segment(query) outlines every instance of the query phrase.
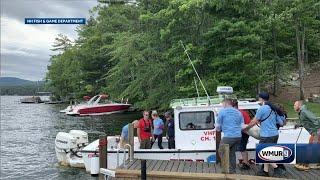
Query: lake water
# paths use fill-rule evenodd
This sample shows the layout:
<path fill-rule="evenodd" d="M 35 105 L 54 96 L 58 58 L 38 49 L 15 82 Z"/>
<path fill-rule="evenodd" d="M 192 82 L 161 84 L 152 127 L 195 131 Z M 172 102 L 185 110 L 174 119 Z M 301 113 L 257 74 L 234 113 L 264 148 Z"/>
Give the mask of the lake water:
<path fill-rule="evenodd" d="M 58 112 L 68 105 L 30 104 L 22 104 L 18 101 L 24 97 L 14 96 L 1 96 L 1 147 L 0 151 L 1 163 L 0 179 L 72 179 L 95 179 L 83 169 L 59 166 L 55 154 L 55 144 L 54 142 L 56 134 L 61 131 L 68 132 L 72 129 L 83 130 L 89 133 L 89 143 L 98 138 L 102 134 L 112 135 L 121 133 L 121 128 L 126 124 L 140 117 L 140 113 L 136 112 L 128 112 L 121 114 L 116 114 L 104 116 L 88 117 L 74 117 L 68 116 Z"/>

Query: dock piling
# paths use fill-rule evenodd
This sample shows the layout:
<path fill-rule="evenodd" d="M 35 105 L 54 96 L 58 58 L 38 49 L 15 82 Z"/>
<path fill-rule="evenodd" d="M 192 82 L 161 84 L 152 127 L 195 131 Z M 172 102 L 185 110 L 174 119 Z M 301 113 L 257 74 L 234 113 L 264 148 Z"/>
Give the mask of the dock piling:
<path fill-rule="evenodd" d="M 128 138 L 129 144 L 131 147 L 129 150 L 129 157 L 130 161 L 134 159 L 134 125 L 131 123 L 129 123 L 128 132 Z"/>
<path fill-rule="evenodd" d="M 215 131 L 216 145 L 216 163 L 220 163 L 221 161 L 220 154 L 218 152 L 221 139 L 221 132 L 219 131 Z"/>
<path fill-rule="evenodd" d="M 107 168 L 107 136 L 105 135 L 100 135 L 99 138 L 99 162 L 100 168 Z"/>
<path fill-rule="evenodd" d="M 222 149 L 218 151 L 221 152 L 221 163 L 222 173 L 229 173 L 229 164 L 230 166 L 229 161 L 229 144 L 223 144 L 218 148 Z"/>
<path fill-rule="evenodd" d="M 141 180 L 146 180 L 147 177 L 146 172 L 146 167 L 147 169 L 146 164 L 146 160 L 141 160 Z"/>

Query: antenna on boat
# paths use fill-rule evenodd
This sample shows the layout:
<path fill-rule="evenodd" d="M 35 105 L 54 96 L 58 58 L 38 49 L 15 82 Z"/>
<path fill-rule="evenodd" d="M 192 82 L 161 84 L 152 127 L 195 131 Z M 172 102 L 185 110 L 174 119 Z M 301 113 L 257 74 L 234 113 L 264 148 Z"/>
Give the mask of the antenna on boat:
<path fill-rule="evenodd" d="M 180 39 L 180 42 L 184 50 L 184 51 L 186 54 L 193 68 L 193 69 L 195 72 L 199 80 L 201 85 L 204 90 L 208 100 L 210 106 L 211 103 L 210 100 L 210 97 L 207 92 L 206 88 L 205 88 L 201 79 L 192 61 L 191 60 L 191 59 L 182 41 Z M 199 97 L 199 92 L 198 95 Z"/>
<path fill-rule="evenodd" d="M 199 97 L 200 97 L 198 88 L 195 76 L 194 79 L 194 81 L 197 93 L 199 99 Z"/>

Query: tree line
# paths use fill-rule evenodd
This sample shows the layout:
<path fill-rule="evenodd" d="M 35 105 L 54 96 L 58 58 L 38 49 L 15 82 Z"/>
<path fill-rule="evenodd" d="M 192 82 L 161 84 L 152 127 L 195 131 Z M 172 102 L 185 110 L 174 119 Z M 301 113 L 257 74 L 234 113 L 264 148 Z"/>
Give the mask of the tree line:
<path fill-rule="evenodd" d="M 233 87 L 239 96 L 253 96 L 259 91 L 271 86 L 273 95 L 277 93 L 279 86 L 279 80 L 295 69 L 299 70 L 299 76 L 304 77 L 304 67 L 320 60 L 320 2 L 316 0 L 246 0 L 232 1 L 210 0 L 140 0 L 132 3 L 124 1 L 111 1 L 99 2 L 97 6 L 89 10 L 91 15 L 86 24 L 77 28 L 78 37 L 73 43 L 65 36 L 60 34 L 56 39 L 52 50 L 56 52 L 51 58 L 51 63 L 48 67 L 47 84 L 58 98 L 63 98 L 73 96 L 79 98 L 85 95 L 93 95 L 99 93 L 107 93 L 114 99 L 128 98 L 131 103 L 140 108 L 168 108 L 170 100 L 177 98 L 198 96 L 194 84 L 200 85 L 183 49 L 181 43 L 185 45 L 188 53 L 210 95 L 214 95 L 217 85 L 228 85 Z M 303 78 L 300 78 L 301 84 L 301 99 L 303 96 Z M 204 91 L 199 87 L 200 94 L 204 96 Z"/>

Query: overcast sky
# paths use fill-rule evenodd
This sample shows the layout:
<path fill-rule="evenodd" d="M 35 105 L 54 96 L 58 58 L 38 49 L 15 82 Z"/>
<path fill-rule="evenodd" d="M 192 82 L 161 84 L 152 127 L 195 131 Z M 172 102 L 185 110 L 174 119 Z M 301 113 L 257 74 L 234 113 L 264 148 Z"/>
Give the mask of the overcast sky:
<path fill-rule="evenodd" d="M 77 37 L 75 30 L 77 25 L 63 24 L 47 25 L 41 24 L 37 25 L 29 24 L 24 24 L 24 19 L 29 17 L 32 18 L 57 18 L 61 17 L 66 18 L 71 18 L 75 17 L 80 18 L 89 18 L 89 9 L 97 5 L 97 0 L 0 0 L 1 4 L 1 77 L 8 76 L 31 80 L 42 80 L 45 76 L 49 62 L 50 54 L 54 54 L 50 50 L 55 38 L 60 33 L 66 35 L 72 40 Z"/>

